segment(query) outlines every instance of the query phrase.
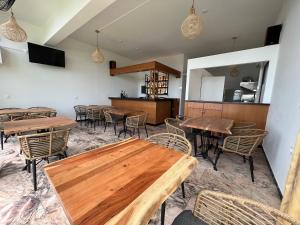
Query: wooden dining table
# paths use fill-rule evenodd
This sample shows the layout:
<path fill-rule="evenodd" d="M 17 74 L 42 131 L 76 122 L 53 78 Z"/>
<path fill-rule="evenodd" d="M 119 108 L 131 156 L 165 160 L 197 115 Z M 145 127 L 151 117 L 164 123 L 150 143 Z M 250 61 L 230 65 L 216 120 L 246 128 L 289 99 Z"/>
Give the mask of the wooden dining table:
<path fill-rule="evenodd" d="M 47 130 L 55 128 L 66 127 L 74 127 L 78 124 L 73 120 L 65 117 L 51 117 L 41 118 L 31 119 L 12 121 L 3 122 L 1 125 L 2 129 L 2 132 L 0 132 L 1 138 L 1 147 L 3 150 L 3 137 L 4 135 L 8 135 L 26 132 L 41 130 Z"/>
<path fill-rule="evenodd" d="M 45 172 L 61 204 L 70 223 L 76 225 L 97 225 L 101 224 L 110 225 L 120 224 L 141 225 L 146 225 L 157 210 L 191 173 L 198 162 L 195 158 L 174 150 L 143 140 L 130 138 L 126 140 L 99 148 L 52 163 L 45 166 Z"/>
<path fill-rule="evenodd" d="M 201 141 L 201 156 L 206 159 L 207 159 L 214 165 L 214 169 L 217 170 L 214 161 L 209 157 L 208 152 L 208 151 L 211 147 L 211 143 L 209 143 L 209 139 L 215 138 L 213 139 L 221 138 L 225 135 L 231 135 L 231 129 L 234 125 L 234 121 L 230 119 L 221 118 L 207 117 L 200 117 L 196 118 L 191 118 L 186 120 L 180 124 L 181 127 L 186 128 L 191 128 L 194 139 L 194 146 L 195 156 L 199 156 L 197 153 L 198 145 L 197 140 L 197 136 L 200 135 Z M 216 149 L 218 146 L 218 142 L 217 140 Z M 215 133 L 219 136 L 213 135 L 214 134 L 212 133 Z"/>
<path fill-rule="evenodd" d="M 56 110 L 52 108 L 38 108 L 34 109 L 0 109 L 0 115 L 9 115 L 20 114 L 20 113 L 24 114 L 37 113 L 41 113 L 56 112 Z"/>

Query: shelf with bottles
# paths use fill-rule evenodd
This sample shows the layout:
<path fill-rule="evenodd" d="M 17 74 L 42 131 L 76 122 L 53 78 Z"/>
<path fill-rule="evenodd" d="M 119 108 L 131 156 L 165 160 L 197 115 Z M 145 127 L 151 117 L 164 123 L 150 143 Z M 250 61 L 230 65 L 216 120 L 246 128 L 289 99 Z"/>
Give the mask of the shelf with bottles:
<path fill-rule="evenodd" d="M 168 74 L 158 72 L 150 71 L 150 74 L 145 74 L 145 79 L 146 93 L 150 95 L 168 95 L 169 76 Z"/>

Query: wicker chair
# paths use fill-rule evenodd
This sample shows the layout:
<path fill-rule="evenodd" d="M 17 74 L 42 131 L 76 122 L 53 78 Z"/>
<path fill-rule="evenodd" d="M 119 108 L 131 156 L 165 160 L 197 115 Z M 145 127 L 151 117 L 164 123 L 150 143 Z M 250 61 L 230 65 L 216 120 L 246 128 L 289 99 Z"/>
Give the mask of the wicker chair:
<path fill-rule="evenodd" d="M 140 128 L 144 128 L 146 133 L 147 138 L 148 137 L 148 133 L 146 125 L 147 117 L 147 113 L 141 113 L 143 114 L 132 116 L 130 116 L 126 118 L 126 122 L 125 137 L 126 135 L 127 130 L 128 132 L 128 128 L 131 129 L 133 129 L 133 136 L 135 133 L 136 128 L 137 130 L 139 139 L 140 137 Z"/>
<path fill-rule="evenodd" d="M 168 134 L 169 133 L 176 134 L 181 136 L 186 137 L 186 134 L 184 130 L 180 128 L 180 124 L 182 121 L 178 119 L 168 118 L 164 120 L 166 121 L 165 122 Z"/>
<path fill-rule="evenodd" d="M 226 137 L 224 140 L 223 146 L 221 146 L 217 149 L 217 153 L 214 165 L 216 171 L 217 167 L 216 166 L 220 155 L 222 152 L 226 152 L 238 154 L 244 158 L 244 162 L 246 162 L 246 157 L 248 157 L 249 161 L 252 181 L 254 182 L 254 174 L 253 169 L 254 171 L 253 159 L 252 154 L 262 142 L 264 138 L 268 133 L 267 131 L 258 129 L 240 129 L 235 131 L 234 135 Z"/>
<path fill-rule="evenodd" d="M 74 106 L 74 108 L 76 116 L 75 120 L 78 121 L 78 116 L 81 123 L 83 118 L 85 121 L 87 118 L 87 113 L 86 106 L 84 105 L 78 105 Z"/>
<path fill-rule="evenodd" d="M 37 163 L 36 160 L 40 160 L 47 159 L 48 161 L 48 157 L 55 156 L 59 155 L 61 158 L 61 155 L 67 157 L 66 151 L 67 149 L 67 145 L 70 129 L 55 131 L 44 133 L 35 134 L 19 136 L 18 137 L 20 144 L 22 153 L 24 154 L 28 172 L 30 172 L 30 164 L 32 164 L 33 180 L 34 190 L 37 191 L 36 168 Z"/>
<path fill-rule="evenodd" d="M 168 133 L 162 133 L 154 135 L 153 135 L 146 139 L 147 140 L 153 143 L 158 144 L 167 148 L 173 149 L 177 151 L 180 151 L 188 155 L 191 155 L 192 149 L 192 147 L 189 141 L 184 137 L 176 134 Z M 184 199 L 185 197 L 184 181 L 181 185 L 182 191 L 182 195 Z"/>
<path fill-rule="evenodd" d="M 256 127 L 256 123 L 254 122 L 235 122 L 233 127 L 232 127 L 231 131 L 233 134 L 237 131 L 241 129 L 255 129 Z"/>
<path fill-rule="evenodd" d="M 87 125 L 88 127 L 90 123 L 92 128 L 93 124 L 94 126 L 94 131 L 96 126 L 97 121 L 99 126 L 101 120 L 102 121 L 104 118 L 103 114 L 103 110 L 100 108 L 91 108 L 93 109 L 88 109 L 87 112 Z"/>
<path fill-rule="evenodd" d="M 189 210 L 185 210 L 176 217 L 172 224 L 173 225 L 202 225 L 206 224 L 215 225 L 221 224 L 240 225 L 246 224 L 269 225 L 300 225 L 300 221 L 295 220 L 288 215 L 276 209 L 252 200 L 223 193 L 205 190 L 199 193 L 195 204 L 193 212 Z"/>
<path fill-rule="evenodd" d="M 112 125 L 113 125 L 114 129 L 115 135 L 117 135 L 116 128 L 116 127 L 119 123 L 123 122 L 123 117 L 117 116 L 112 116 L 109 112 L 109 110 L 103 110 L 104 116 L 104 132 L 106 132 L 106 130 L 107 126 Z"/>
<path fill-rule="evenodd" d="M 4 139 L 4 129 L 2 125 L 3 121 L 4 122 L 10 121 L 10 117 L 7 115 L 0 115 L 0 137 L 1 141 L 0 139 L 1 144 L 1 148 L 3 151 L 3 143 L 4 145 L 3 141 L 4 143 L 3 137 Z"/>

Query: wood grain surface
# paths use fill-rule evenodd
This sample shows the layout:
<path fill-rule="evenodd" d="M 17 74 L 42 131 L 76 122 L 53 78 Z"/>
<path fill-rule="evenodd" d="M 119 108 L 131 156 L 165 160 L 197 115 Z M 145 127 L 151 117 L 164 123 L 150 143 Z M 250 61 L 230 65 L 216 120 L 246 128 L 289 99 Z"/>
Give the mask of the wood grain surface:
<path fill-rule="evenodd" d="M 210 131 L 219 133 L 224 134 L 231 134 L 231 128 L 233 127 L 234 121 L 230 119 L 213 118 L 207 117 L 201 117 L 197 118 L 192 118 L 187 120 L 182 123 L 181 124 L 182 127 L 191 128 L 201 130 Z"/>
<path fill-rule="evenodd" d="M 3 122 L 4 134 L 7 135 L 24 132 L 31 131 L 47 129 L 63 127 L 72 127 L 77 125 L 77 124 L 74 120 L 64 117 L 49 117 L 45 118 L 29 119 L 25 120 L 13 121 Z"/>
<path fill-rule="evenodd" d="M 110 109 L 107 111 L 111 114 L 119 116 L 130 116 L 137 115 L 143 113 L 142 111 L 136 111 L 124 108 L 112 108 L 114 109 Z"/>
<path fill-rule="evenodd" d="M 44 167 L 45 171 L 59 198 L 62 204 L 66 214 L 71 224 L 80 225 L 87 224 L 91 225 L 106 224 L 125 224 L 140 225 L 147 224 L 154 213 L 172 192 L 174 192 L 177 188 L 192 171 L 197 162 L 195 158 L 183 154 L 183 153 L 168 149 L 144 140 L 134 139 L 127 139 L 127 140 L 113 144 L 55 162 Z"/>
<path fill-rule="evenodd" d="M 157 125 L 163 123 L 165 119 L 170 117 L 171 115 L 171 100 L 157 101 L 132 100 L 124 99 L 111 99 L 112 105 L 113 106 L 122 109 L 129 109 L 138 111 L 142 110 L 147 113 L 147 122 L 148 124 Z"/>
<path fill-rule="evenodd" d="M 110 75 L 112 76 L 116 76 L 116 75 L 132 73 L 146 71 L 157 71 L 162 72 L 168 74 L 174 75 L 177 77 L 175 78 L 180 78 L 181 74 L 181 72 L 175 69 L 165 65 L 156 61 L 153 61 L 149 62 L 138 64 L 122 67 L 111 69 L 110 70 Z"/>
<path fill-rule="evenodd" d="M 43 113 L 52 112 L 56 112 L 56 110 L 51 108 L 41 108 L 37 109 L 0 109 L 0 115 L 9 115 L 19 113 Z"/>

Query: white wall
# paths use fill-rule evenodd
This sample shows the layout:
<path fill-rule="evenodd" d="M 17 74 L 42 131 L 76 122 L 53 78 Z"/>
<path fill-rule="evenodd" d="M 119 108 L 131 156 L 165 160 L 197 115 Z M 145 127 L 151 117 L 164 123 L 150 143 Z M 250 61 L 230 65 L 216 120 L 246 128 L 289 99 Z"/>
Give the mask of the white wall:
<path fill-rule="evenodd" d="M 194 69 L 210 68 L 233 65 L 245 64 L 258 62 L 269 61 L 269 67 L 267 73 L 266 84 L 264 94 L 262 101 L 264 103 L 270 103 L 271 99 L 273 86 L 278 56 L 279 45 L 274 45 L 258 48 L 233 52 L 222 54 L 204 57 L 197 58 L 188 60 L 187 75 L 187 86 L 186 93 L 189 93 L 190 83 L 190 71 Z"/>
<path fill-rule="evenodd" d="M 92 61 L 90 56 L 95 47 L 82 43 L 72 39 L 67 39 L 59 45 L 58 48 L 65 50 L 66 58 L 66 68 L 62 68 L 39 64 L 29 63 L 28 58 L 28 53 L 22 50 L 2 49 L 3 60 L 3 64 L 0 64 L 0 107 L 17 107 L 48 106 L 57 109 L 59 114 L 71 117 L 74 117 L 73 106 L 79 104 L 110 104 L 109 96 L 119 96 L 120 91 L 125 90 L 131 96 L 136 96 L 136 80 L 127 75 L 112 77 L 109 74 L 108 60 L 116 60 L 120 66 L 132 64 L 132 61 L 128 59 L 104 50 L 106 61 L 102 64 L 97 64 Z"/>
<path fill-rule="evenodd" d="M 206 76 L 202 77 L 201 97 L 201 100 L 208 101 L 222 101 L 223 99 L 224 88 L 225 80 L 225 76 Z"/>
<path fill-rule="evenodd" d="M 300 28 L 299 24 L 300 18 L 300 0 L 287 0 L 285 8 L 287 13 L 286 17 L 282 16 L 283 20 L 283 29 L 280 43 L 279 56 L 271 104 L 267 121 L 267 129 L 269 133 L 263 145 L 274 174 L 282 193 L 283 191 L 291 159 L 291 152 L 294 147 L 297 133 L 299 132 L 300 126 L 300 74 L 299 76 L 300 66 L 299 60 L 300 58 L 300 43 L 299 39 L 300 35 Z"/>
<path fill-rule="evenodd" d="M 208 76 L 212 76 L 207 70 L 203 69 L 196 69 L 190 71 L 190 80 L 191 88 L 189 89 L 188 98 L 190 100 L 200 100 L 201 98 L 202 79 L 203 77 Z"/>

